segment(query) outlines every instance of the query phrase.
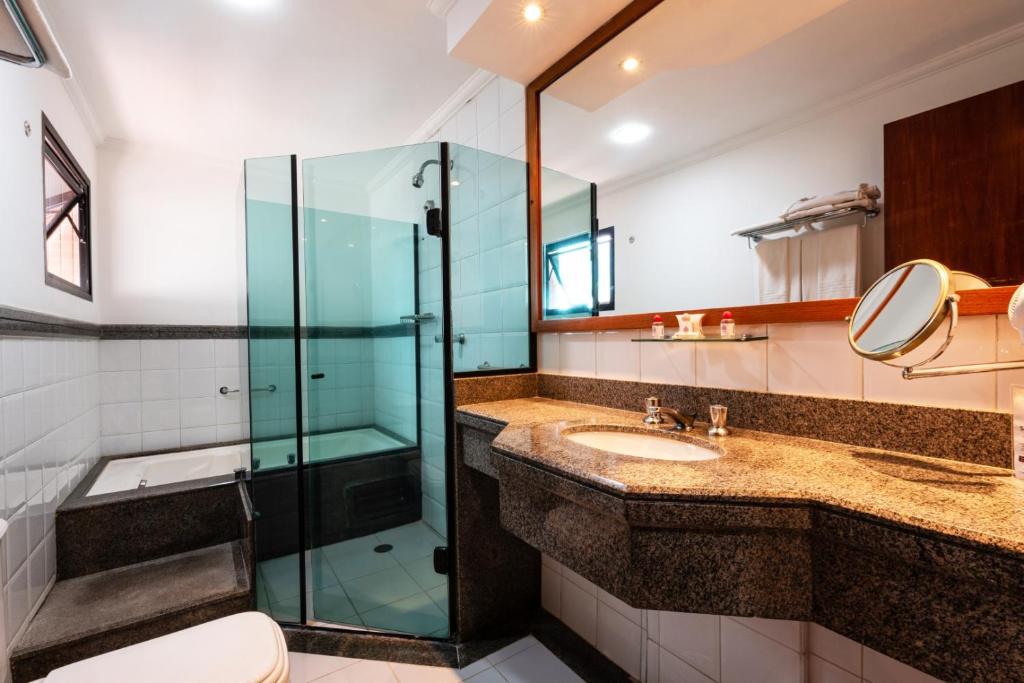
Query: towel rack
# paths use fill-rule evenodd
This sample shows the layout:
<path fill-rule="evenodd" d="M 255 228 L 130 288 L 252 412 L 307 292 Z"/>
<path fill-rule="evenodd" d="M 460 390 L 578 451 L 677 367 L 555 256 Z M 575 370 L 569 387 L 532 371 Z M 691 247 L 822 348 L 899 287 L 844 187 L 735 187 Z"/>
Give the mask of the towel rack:
<path fill-rule="evenodd" d="M 881 212 L 881 207 L 870 209 L 858 206 L 829 211 L 818 215 L 801 217 L 796 219 L 786 220 L 766 224 L 733 232 L 732 235 L 747 238 L 748 242 L 748 248 L 751 248 L 767 235 L 779 233 L 813 223 L 831 221 L 856 215 L 860 215 L 862 221 L 875 217 Z"/>

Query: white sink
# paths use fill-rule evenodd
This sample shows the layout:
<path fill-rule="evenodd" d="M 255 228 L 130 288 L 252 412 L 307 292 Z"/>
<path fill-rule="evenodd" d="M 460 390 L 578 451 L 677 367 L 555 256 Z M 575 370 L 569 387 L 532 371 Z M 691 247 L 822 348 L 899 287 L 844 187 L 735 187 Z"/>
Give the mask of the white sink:
<path fill-rule="evenodd" d="M 645 433 L 606 431 L 580 431 L 565 434 L 566 439 L 596 449 L 642 458 L 675 461 L 700 461 L 721 458 L 721 453 L 713 448 L 655 433 Z"/>

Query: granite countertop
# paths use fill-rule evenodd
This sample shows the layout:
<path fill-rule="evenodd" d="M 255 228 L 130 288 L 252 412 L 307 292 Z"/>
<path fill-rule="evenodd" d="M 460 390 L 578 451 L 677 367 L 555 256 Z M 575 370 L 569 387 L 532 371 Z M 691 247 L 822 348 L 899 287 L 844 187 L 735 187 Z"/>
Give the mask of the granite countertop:
<path fill-rule="evenodd" d="M 642 459 L 593 449 L 566 440 L 561 431 L 582 424 L 643 427 L 641 413 L 541 398 L 526 398 L 460 406 L 462 413 L 507 425 L 493 441 L 493 448 L 503 454 L 623 498 L 691 501 L 709 499 L 717 502 L 813 504 L 846 511 L 890 523 L 955 538 L 995 550 L 1024 556 L 1024 480 L 1016 480 L 1008 469 L 735 428 L 727 438 L 708 438 L 700 425 L 686 436 L 693 441 L 716 442 L 725 450 L 721 458 L 707 461 L 681 462 Z"/>

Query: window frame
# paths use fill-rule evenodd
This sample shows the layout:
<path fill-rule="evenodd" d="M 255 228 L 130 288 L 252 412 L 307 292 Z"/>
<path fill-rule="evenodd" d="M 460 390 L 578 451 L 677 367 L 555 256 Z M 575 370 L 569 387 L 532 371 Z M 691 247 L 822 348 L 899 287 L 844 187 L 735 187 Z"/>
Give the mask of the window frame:
<path fill-rule="evenodd" d="M 91 183 L 88 177 L 46 115 L 42 112 L 41 160 L 43 212 L 42 223 L 43 241 L 44 284 L 91 302 L 93 298 L 92 286 L 91 235 Z M 79 252 L 81 285 L 77 285 L 49 271 L 47 241 L 51 233 L 59 227 L 61 220 L 48 224 L 46 218 L 46 168 L 47 162 L 79 196 L 74 203 L 80 206 L 78 232 L 80 240 Z"/>
<path fill-rule="evenodd" d="M 613 225 L 597 230 L 594 240 L 595 271 L 599 260 L 597 257 L 598 250 L 597 243 L 603 235 L 609 235 L 609 292 L 610 296 L 609 301 L 604 303 L 600 302 L 598 294 L 599 288 L 599 279 L 594 277 L 594 299 L 598 306 L 598 311 L 613 311 L 615 308 L 615 229 Z"/>
<path fill-rule="evenodd" d="M 582 233 L 564 238 L 544 245 L 543 260 L 544 314 L 545 318 L 554 318 L 588 313 L 592 316 L 598 316 L 600 311 L 612 311 L 615 307 L 615 229 L 613 225 L 605 228 L 594 230 L 590 234 Z M 587 243 L 590 245 L 591 262 L 592 266 L 591 297 L 595 307 L 582 305 L 569 309 L 554 309 L 549 307 L 550 294 L 549 287 L 552 257 L 560 250 Z M 599 299 L 598 262 L 598 240 L 604 235 L 609 235 L 609 301 L 601 303 Z"/>
<path fill-rule="evenodd" d="M 591 306 L 582 305 L 567 309 L 555 309 L 549 307 L 548 302 L 550 300 L 549 275 L 552 265 L 553 258 L 560 250 L 589 243 L 593 247 L 592 237 L 586 233 L 580 233 L 544 245 L 544 276 L 543 285 L 545 290 L 544 294 L 545 308 L 544 313 L 545 317 L 553 317 L 571 315 L 577 315 L 583 313 L 593 314 L 594 312 Z"/>

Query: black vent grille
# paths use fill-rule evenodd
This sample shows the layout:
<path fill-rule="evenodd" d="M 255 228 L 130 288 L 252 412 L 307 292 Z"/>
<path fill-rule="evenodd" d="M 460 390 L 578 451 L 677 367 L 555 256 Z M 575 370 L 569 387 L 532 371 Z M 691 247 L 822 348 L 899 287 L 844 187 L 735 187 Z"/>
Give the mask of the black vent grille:
<path fill-rule="evenodd" d="M 367 522 L 405 512 L 415 503 L 416 490 L 411 479 L 407 474 L 376 480 L 349 484 L 345 489 L 346 508 L 352 521 L 358 523 Z"/>

